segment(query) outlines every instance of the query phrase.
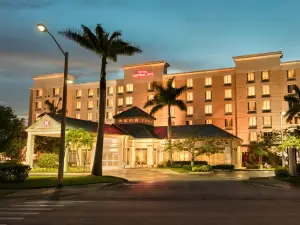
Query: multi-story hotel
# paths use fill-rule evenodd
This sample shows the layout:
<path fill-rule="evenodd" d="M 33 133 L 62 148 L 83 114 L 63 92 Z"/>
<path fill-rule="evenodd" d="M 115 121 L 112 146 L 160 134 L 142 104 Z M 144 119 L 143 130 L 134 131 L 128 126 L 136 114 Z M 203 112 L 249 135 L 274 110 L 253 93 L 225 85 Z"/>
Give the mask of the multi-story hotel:
<path fill-rule="evenodd" d="M 147 100 L 153 97 L 154 93 L 151 87 L 151 82 L 156 81 L 165 83 L 168 79 L 175 77 L 174 86 L 187 85 L 188 89 L 181 97 L 187 104 L 187 111 L 183 112 L 176 108 L 171 109 L 173 125 L 200 124 L 213 124 L 242 139 L 245 152 L 248 141 L 255 141 L 260 133 L 264 134 L 274 129 L 278 130 L 291 125 L 286 123 L 284 118 L 282 124 L 282 113 L 288 110 L 288 104 L 282 99 L 285 95 L 293 93 L 293 86 L 300 84 L 298 75 L 300 75 L 300 61 L 280 62 L 283 55 L 282 51 L 240 56 L 233 57 L 235 67 L 167 74 L 168 63 L 164 61 L 159 61 L 128 65 L 123 66 L 124 79 L 107 81 L 107 98 L 106 123 L 110 124 L 114 122 L 113 116 L 132 107 L 137 106 L 142 109 Z M 74 76 L 69 75 L 69 79 L 74 82 L 68 85 L 67 116 L 78 119 L 96 121 L 98 117 L 99 93 L 99 82 L 76 84 Z M 29 124 L 33 123 L 41 113 L 48 111 L 44 103 L 46 99 L 57 103 L 62 94 L 62 88 L 63 74 L 53 74 L 49 75 L 33 76 L 34 84 L 30 91 Z M 155 126 L 167 126 L 167 108 L 155 114 Z M 297 123 L 296 119 L 293 123 Z"/>

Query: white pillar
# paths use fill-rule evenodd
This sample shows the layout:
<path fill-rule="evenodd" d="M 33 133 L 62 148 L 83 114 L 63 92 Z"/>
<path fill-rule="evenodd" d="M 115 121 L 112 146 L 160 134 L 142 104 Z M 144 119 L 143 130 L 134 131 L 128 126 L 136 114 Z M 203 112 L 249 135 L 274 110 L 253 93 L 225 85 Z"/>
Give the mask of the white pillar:
<path fill-rule="evenodd" d="M 153 166 L 153 140 L 151 146 L 147 146 L 147 165 L 148 167 Z"/>
<path fill-rule="evenodd" d="M 34 145 L 35 135 L 34 135 L 29 132 L 28 133 L 27 141 L 26 156 L 26 164 L 30 166 L 32 169 L 33 165 L 33 159 L 34 149 Z"/>
<path fill-rule="evenodd" d="M 236 162 L 236 166 L 235 164 L 236 168 L 241 168 L 242 166 L 242 156 L 241 147 L 239 146 L 237 147 Z"/>
<path fill-rule="evenodd" d="M 131 150 L 132 155 L 131 153 L 132 161 L 131 163 L 132 165 L 131 164 L 132 168 L 135 168 L 136 164 L 136 158 L 135 151 L 134 140 L 132 140 L 132 152 Z"/>
<path fill-rule="evenodd" d="M 296 150 L 293 148 L 288 148 L 288 158 L 289 172 L 291 176 L 295 176 L 297 175 L 296 166 Z"/>
<path fill-rule="evenodd" d="M 125 167 L 124 164 L 125 166 L 124 160 L 125 156 L 125 152 L 124 148 L 125 144 L 124 141 L 125 143 L 125 139 L 122 135 L 119 139 L 118 137 L 118 141 L 120 141 L 120 146 L 118 154 L 119 155 L 118 160 L 118 166 L 119 168 L 123 168 Z"/>
<path fill-rule="evenodd" d="M 95 153 L 96 146 L 96 142 L 93 142 L 91 151 L 90 162 L 90 168 L 92 171 L 94 161 Z"/>

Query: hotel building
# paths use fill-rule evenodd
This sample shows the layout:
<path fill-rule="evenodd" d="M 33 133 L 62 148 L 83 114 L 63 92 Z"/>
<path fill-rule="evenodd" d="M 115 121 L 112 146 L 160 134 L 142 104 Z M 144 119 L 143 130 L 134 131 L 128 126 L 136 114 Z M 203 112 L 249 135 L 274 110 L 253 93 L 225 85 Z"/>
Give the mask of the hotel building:
<path fill-rule="evenodd" d="M 300 61 L 281 62 L 282 51 L 233 57 L 235 67 L 167 74 L 169 64 L 164 61 L 159 61 L 128 65 L 123 66 L 124 74 L 124 79 L 107 81 L 106 123 L 111 124 L 115 122 L 113 117 L 123 111 L 135 106 L 143 109 L 144 102 L 153 97 L 154 93 L 151 87 L 151 82 L 156 81 L 165 83 L 168 79 L 175 77 L 174 86 L 179 87 L 187 84 L 188 90 L 179 97 L 187 103 L 187 112 L 181 111 L 177 108 L 172 108 L 172 124 L 176 126 L 181 125 L 212 124 L 238 137 L 243 140 L 241 151 L 246 151 L 248 142 L 257 140 L 258 135 L 267 133 L 275 129 L 277 130 L 291 126 L 282 119 L 281 113 L 288 110 L 288 104 L 282 99 L 285 95 L 293 93 L 293 85 L 300 85 Z M 84 120 L 97 121 L 99 100 L 99 82 L 76 84 L 74 76 L 69 75 L 69 79 L 75 82 L 68 85 L 67 116 L 73 118 Z M 53 74 L 49 75 L 33 76 L 34 84 L 30 91 L 29 124 L 33 123 L 41 113 L 47 111 L 44 101 L 48 99 L 56 103 L 62 95 L 62 88 L 63 74 Z M 154 124 L 156 126 L 167 126 L 167 109 L 165 108 L 156 114 Z M 292 124 L 298 124 L 298 120 L 293 120 Z M 149 113 L 149 108 L 144 110 Z"/>

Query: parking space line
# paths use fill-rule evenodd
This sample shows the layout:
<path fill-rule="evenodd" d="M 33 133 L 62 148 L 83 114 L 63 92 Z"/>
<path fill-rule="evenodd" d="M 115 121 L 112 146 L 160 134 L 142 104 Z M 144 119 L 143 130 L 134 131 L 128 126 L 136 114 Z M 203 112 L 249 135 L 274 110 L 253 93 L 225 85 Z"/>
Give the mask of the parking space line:
<path fill-rule="evenodd" d="M 25 218 L 21 217 L 0 217 L 0 220 L 22 220 Z"/>
<path fill-rule="evenodd" d="M 37 215 L 40 213 L 36 212 L 0 212 L 0 216 L 1 214 L 6 215 L 4 214 L 11 215 L 15 215 L 13 214 L 20 215 Z"/>
<path fill-rule="evenodd" d="M 0 210 L 20 210 L 31 211 L 29 210 L 36 211 L 49 211 L 53 209 L 51 208 L 0 208 Z"/>
<path fill-rule="evenodd" d="M 33 204 L 31 205 L 27 204 L 23 204 L 25 205 L 10 205 L 13 207 L 51 207 L 49 206 L 54 207 L 62 207 L 65 205 L 60 205 L 50 204 L 52 205 L 48 204 L 42 204 L 44 205 L 35 204 L 37 205 Z"/>

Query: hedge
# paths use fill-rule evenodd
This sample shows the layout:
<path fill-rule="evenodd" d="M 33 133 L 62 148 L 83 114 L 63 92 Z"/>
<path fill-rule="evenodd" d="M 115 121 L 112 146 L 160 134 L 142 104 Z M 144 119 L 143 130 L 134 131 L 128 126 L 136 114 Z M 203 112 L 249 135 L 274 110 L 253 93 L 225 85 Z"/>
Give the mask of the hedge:
<path fill-rule="evenodd" d="M 278 177 L 289 177 L 289 171 L 287 167 L 283 167 L 279 166 L 275 168 L 275 176 Z"/>
<path fill-rule="evenodd" d="M 41 155 L 37 161 L 37 163 L 38 167 L 45 168 L 57 168 L 58 166 L 58 156 L 57 154 L 49 153 L 45 153 Z"/>
<path fill-rule="evenodd" d="M 213 164 L 212 169 L 217 170 L 233 170 L 235 169 L 235 165 L 231 164 L 217 164 L 219 165 L 214 165 Z"/>
<path fill-rule="evenodd" d="M 211 169 L 211 166 L 207 165 L 202 165 L 200 166 L 192 167 L 192 171 L 195 172 L 207 172 L 211 171 L 212 167 Z"/>
<path fill-rule="evenodd" d="M 30 166 L 21 164 L 11 163 L 1 163 L 0 166 L 0 182 L 11 182 L 13 181 L 18 182 L 22 182 L 28 177 L 30 169 Z"/>

